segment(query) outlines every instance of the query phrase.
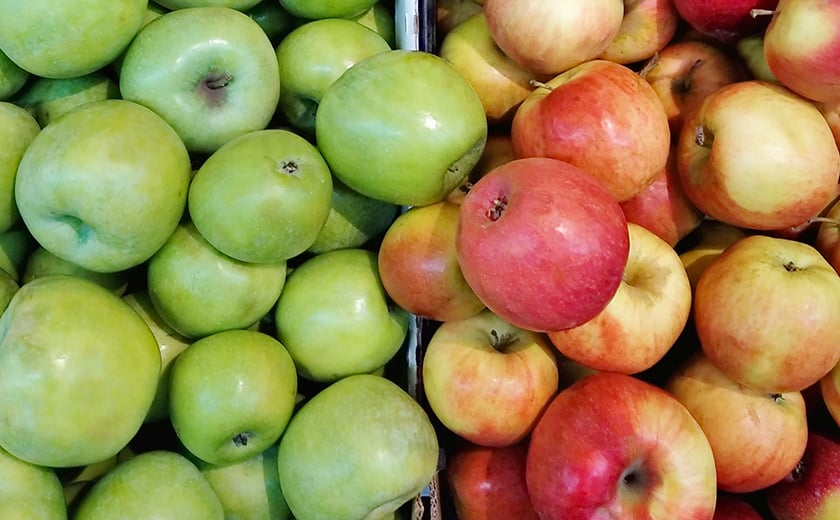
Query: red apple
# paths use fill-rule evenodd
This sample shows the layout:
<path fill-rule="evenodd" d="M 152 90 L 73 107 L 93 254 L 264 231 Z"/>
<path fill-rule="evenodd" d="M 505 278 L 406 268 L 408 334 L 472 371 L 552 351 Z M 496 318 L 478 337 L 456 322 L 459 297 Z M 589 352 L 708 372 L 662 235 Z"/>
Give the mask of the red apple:
<path fill-rule="evenodd" d="M 745 495 L 735 493 L 719 492 L 717 498 L 714 516 L 712 520 L 765 520 L 762 516 Z"/>
<path fill-rule="evenodd" d="M 788 477 L 764 491 L 768 506 L 776 520 L 832 520 L 840 518 L 840 441 L 835 432 L 810 431 L 805 452 L 801 462 Z"/>
<path fill-rule="evenodd" d="M 832 1 L 800 0 L 780 0 L 765 32 L 764 41 L 764 53 L 769 69 L 780 82 L 792 90 L 807 98 L 820 102 L 840 102 L 840 4 Z"/>
<path fill-rule="evenodd" d="M 619 289 L 604 310 L 592 319 L 574 328 L 547 333 L 551 342 L 562 354 L 582 364 L 598 370 L 635 374 L 650 368 L 666 354 L 680 335 L 687 322 L 691 307 L 692 295 L 688 277 L 678 254 L 669 244 L 643 227 L 630 223 L 628 227 L 630 240 L 629 256 Z"/>
<path fill-rule="evenodd" d="M 583 379 L 559 393 L 547 408 L 532 433 L 526 462 L 526 485 L 534 507 L 541 520 L 588 520 L 598 518 L 646 518 L 692 520 L 710 520 L 713 515 L 717 491 L 713 454 L 704 433 L 685 407 L 664 390 L 629 375 L 600 371 Z"/>
<path fill-rule="evenodd" d="M 475 89 L 484 107 L 490 126 L 509 125 L 515 111 L 533 89 L 529 81 L 547 79 L 545 76 L 536 74 L 528 70 L 504 54 L 492 39 L 484 13 L 479 11 L 452 28 L 443 39 L 439 51 L 440 56 L 449 62 Z"/>
<path fill-rule="evenodd" d="M 525 465 L 528 445 L 527 439 L 510 446 L 497 448 L 479 446 L 471 443 L 461 443 L 450 452 L 447 459 L 445 474 L 453 505 L 458 520 L 497 520 L 501 518 L 514 520 L 538 520 L 527 491 L 525 476 Z"/>
<path fill-rule="evenodd" d="M 653 88 L 662 102 L 669 120 L 672 140 L 676 141 L 682 128 L 685 118 L 698 107 L 707 96 L 723 86 L 747 79 L 746 71 L 737 60 L 719 46 L 708 42 L 696 40 L 672 41 L 647 63 L 642 72 L 642 76 Z"/>
<path fill-rule="evenodd" d="M 422 365 L 423 387 L 428 404 L 434 414 L 446 428 L 462 438 L 479 445 L 494 447 L 508 446 L 524 439 L 532 430 L 544 408 L 558 390 L 558 367 L 553 348 L 544 335 L 515 327 L 490 311 L 486 310 L 470 318 L 444 322 L 436 329 L 426 345 Z"/>
<path fill-rule="evenodd" d="M 840 146 L 840 101 L 835 102 L 817 102 L 815 103 L 818 109 L 826 119 L 833 134 L 836 143 Z"/>
<path fill-rule="evenodd" d="M 597 57 L 607 49 L 618 33 L 623 22 L 624 4 L 618 0 L 588 0 L 584 2 L 547 2 L 543 0 L 484 0 L 483 7 L 493 39 L 506 55 L 527 69 L 544 75 L 554 75 Z"/>
<path fill-rule="evenodd" d="M 627 221 L 640 225 L 649 230 L 673 247 L 702 223 L 704 216 L 685 194 L 677 171 L 675 147 L 673 147 L 667 164 L 647 187 L 631 198 L 620 203 Z"/>
<path fill-rule="evenodd" d="M 626 221 L 619 205 L 601 183 L 586 171 L 563 161 L 547 158 L 527 158 L 510 161 L 487 173 L 474 184 L 460 205 L 460 215 L 456 241 L 456 255 L 465 279 L 481 301 L 501 317 L 522 328 L 538 331 L 554 331 L 574 327 L 594 317 L 605 307 L 619 287 L 629 252 L 629 239 Z"/>
<path fill-rule="evenodd" d="M 834 197 L 840 171 L 840 153 L 827 122 L 813 103 L 779 85 L 757 80 L 747 80 L 724 86 L 705 98 L 702 104 L 686 119 L 678 140 L 677 158 L 679 174 L 686 194 L 702 212 L 711 217 L 736 226 L 760 230 L 777 230 L 799 225 L 820 212 Z"/>
<path fill-rule="evenodd" d="M 704 431 L 714 453 L 718 488 L 724 491 L 743 493 L 758 491 L 784 478 L 796 465 L 804 452 L 808 431 L 805 400 L 800 392 L 775 394 L 754 390 L 739 384 L 725 374 L 702 352 L 697 352 L 673 372 L 666 382 L 665 388 L 688 409 Z"/>
<path fill-rule="evenodd" d="M 625 0 L 623 20 L 618 33 L 615 38 L 599 58 L 622 64 L 632 64 L 649 58 L 666 46 L 674 36 L 679 26 L 680 18 L 672 0 Z"/>
<path fill-rule="evenodd" d="M 779 0 L 674 0 L 675 5 L 681 17 L 690 25 L 699 32 L 725 44 L 733 44 L 742 37 L 761 32 L 766 28 L 770 21 L 767 17 L 754 17 L 751 13 L 753 9 L 774 9 Z"/>
<path fill-rule="evenodd" d="M 670 132 L 664 107 L 651 85 L 626 66 L 604 60 L 592 60 L 554 77 L 543 86 L 536 88 L 521 104 L 515 114 L 511 126 L 511 136 L 517 157 L 549 157 L 566 161 L 582 168 L 601 181 L 618 202 L 629 199 L 647 187 L 666 165 L 670 151 Z"/>
<path fill-rule="evenodd" d="M 383 236 L 378 249 L 378 267 L 383 287 L 391 299 L 400 307 L 416 315 L 438 321 L 461 319 L 477 314 L 485 305 L 478 299 L 462 275 L 455 253 L 455 239 L 459 216 L 459 206 L 451 202 L 443 201 L 425 206 L 414 206 L 401 213 L 389 227 Z"/>
<path fill-rule="evenodd" d="M 742 385 L 768 393 L 783 393 L 802 390 L 815 383 L 840 361 L 840 277 L 834 269 L 814 247 L 802 242 L 756 234 L 738 240 L 717 257 L 700 275 L 694 294 L 693 319 L 702 348 L 713 362 L 727 375 Z"/>

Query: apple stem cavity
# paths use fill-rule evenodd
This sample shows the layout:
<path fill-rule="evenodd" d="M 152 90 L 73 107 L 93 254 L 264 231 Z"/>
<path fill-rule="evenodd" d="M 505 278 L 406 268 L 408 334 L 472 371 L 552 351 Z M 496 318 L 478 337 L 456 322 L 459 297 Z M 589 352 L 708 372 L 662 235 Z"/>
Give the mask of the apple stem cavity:
<path fill-rule="evenodd" d="M 711 148 L 714 140 L 714 136 L 706 127 L 702 125 L 698 125 L 695 130 L 695 143 L 699 146 L 707 148 Z"/>
<path fill-rule="evenodd" d="M 235 446 L 240 447 L 247 446 L 250 438 L 254 435 L 250 432 L 243 432 L 234 436 L 232 440 Z"/>
<path fill-rule="evenodd" d="M 486 211 L 486 215 L 491 221 L 495 221 L 499 219 L 502 215 L 507 207 L 508 203 L 507 198 L 503 196 L 498 196 L 492 200 L 492 204 L 490 208 Z"/>
<path fill-rule="evenodd" d="M 703 60 L 698 58 L 692 64 L 686 73 L 684 77 L 680 80 L 675 81 L 674 85 L 677 90 L 684 93 L 689 91 L 693 82 L 694 77 L 697 71 L 703 63 Z"/>
<path fill-rule="evenodd" d="M 512 344 L 516 339 L 515 335 L 507 333 L 501 334 L 495 329 L 491 329 L 490 333 L 491 339 L 491 345 L 496 351 L 500 352 L 504 352 L 506 348 Z"/>
<path fill-rule="evenodd" d="M 774 10 L 766 9 L 755 8 L 750 10 L 750 15 L 752 18 L 756 18 L 760 16 L 766 16 L 770 15 L 770 16 L 774 15 L 778 11 Z"/>
<path fill-rule="evenodd" d="M 211 70 L 198 84 L 196 88 L 205 99 L 209 105 L 216 107 L 223 105 L 224 96 L 223 93 L 225 89 L 233 80 L 232 74 Z"/>

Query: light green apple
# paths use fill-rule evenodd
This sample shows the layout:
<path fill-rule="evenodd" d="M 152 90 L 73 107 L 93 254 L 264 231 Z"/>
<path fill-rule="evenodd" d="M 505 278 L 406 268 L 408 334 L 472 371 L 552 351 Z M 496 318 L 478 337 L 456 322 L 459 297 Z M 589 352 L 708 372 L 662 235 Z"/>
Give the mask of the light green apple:
<path fill-rule="evenodd" d="M 365 58 L 392 49 L 384 38 L 369 28 L 352 20 L 337 18 L 326 18 L 307 22 L 291 31 L 275 48 L 282 87 L 278 103 L 278 108 L 292 127 L 309 135 L 315 135 L 315 116 L 319 102 L 327 88 L 350 67 Z"/>
<path fill-rule="evenodd" d="M 15 199 L 14 188 L 17 170 L 24 153 L 39 132 L 41 128 L 37 121 L 27 110 L 10 102 L 0 101 L 0 232 L 4 232 L 10 229 L 20 218 Z"/>
<path fill-rule="evenodd" d="M 30 77 L 30 73 L 21 68 L 6 56 L 1 50 L 0 52 L 0 100 L 7 100 L 16 94 L 26 83 Z"/>
<path fill-rule="evenodd" d="M 139 314 L 149 327 L 158 344 L 161 360 L 161 369 L 158 383 L 154 399 L 147 412 L 144 422 L 148 423 L 167 419 L 169 415 L 169 396 L 171 369 L 174 359 L 190 345 L 192 341 L 179 334 L 166 324 L 154 307 L 147 290 L 139 289 L 124 295 L 123 300 Z"/>
<path fill-rule="evenodd" d="M 278 455 L 278 470 L 282 493 L 296 518 L 311 520 L 379 520 L 394 517 L 394 512 L 420 492 L 430 482 L 437 468 L 439 447 L 436 431 L 424 409 L 404 390 L 388 379 L 373 375 L 364 374 L 347 377 L 329 385 L 303 404 L 291 421 L 280 441 Z"/>
<path fill-rule="evenodd" d="M 301 22 L 299 19 L 290 13 L 276 0 L 261 0 L 260 2 L 244 12 L 261 26 L 275 48 L 283 38 Z"/>
<path fill-rule="evenodd" d="M 128 445 L 115 455 L 101 461 L 78 467 L 68 468 L 60 468 L 55 470 L 63 488 L 64 501 L 69 512 L 73 510 L 78 499 L 98 480 L 119 464 L 137 455 Z"/>
<path fill-rule="evenodd" d="M 18 459 L 0 447 L 0 508 L 0 518 L 7 520 L 65 520 L 67 515 L 62 486 L 55 471 L 51 468 L 40 466 Z"/>
<path fill-rule="evenodd" d="M 332 178 L 329 168 L 317 148 L 303 137 L 288 129 L 267 129 L 249 133 L 227 143 L 207 158 L 195 174 L 188 193 L 188 211 L 195 226 L 205 239 L 224 254 L 245 262 L 268 263 L 283 262 L 302 253 L 314 242 L 330 211 L 332 192 Z"/>
<path fill-rule="evenodd" d="M 36 246 L 27 258 L 21 278 L 21 284 L 25 284 L 34 279 L 55 274 L 65 274 L 85 278 L 98 284 L 120 296 L 124 294 L 127 289 L 129 281 L 128 271 L 121 271 L 105 273 L 92 271 L 57 256 L 40 246 Z"/>
<path fill-rule="evenodd" d="M 352 188 L 368 196 L 398 204 L 411 206 L 428 204 L 442 200 L 465 179 L 480 157 L 487 138 L 487 120 L 482 103 L 472 86 L 444 59 L 425 51 L 393 50 L 371 56 L 355 64 L 331 85 L 322 97 L 316 116 L 316 138 L 319 148 L 335 176 Z"/>
<path fill-rule="evenodd" d="M 4 0 L 0 5 L 0 50 L 19 66 L 33 74 L 44 77 L 61 78 L 80 76 L 104 67 L 117 57 L 129 43 L 140 28 L 149 0 L 64 0 L 60 2 L 49 0 Z"/>
<path fill-rule="evenodd" d="M 242 462 L 220 466 L 209 464 L 200 460 L 194 461 L 211 485 L 222 504 L 227 520 L 292 520 L 292 515 L 280 488 L 278 473 L 278 462 L 277 458 L 278 444 L 275 443 L 262 452 Z"/>
<path fill-rule="evenodd" d="M 396 49 L 396 24 L 393 4 L 384 0 L 379 0 L 360 15 L 351 18 L 351 19 L 373 30 L 383 37 L 392 49 Z"/>
<path fill-rule="evenodd" d="M 409 317 L 407 312 L 391 304 L 384 290 L 378 273 L 376 253 L 362 249 L 340 249 L 316 255 L 304 261 L 290 273 L 275 310 L 275 324 L 278 339 L 285 345 L 294 360 L 300 375 L 309 380 L 320 382 L 332 382 L 352 374 L 369 373 L 386 364 L 399 350 L 407 336 Z"/>
<path fill-rule="evenodd" d="M 274 46 L 259 24 L 241 11 L 229 8 L 208 6 L 178 9 L 166 13 L 141 29 L 126 51 L 120 70 L 120 86 L 122 97 L 149 107 L 171 124 L 191 152 L 211 153 L 232 138 L 266 127 L 275 113 L 280 90 L 280 85 Z"/>
<path fill-rule="evenodd" d="M 58 256 L 92 271 L 115 272 L 137 266 L 149 258 L 162 246 L 179 222 L 184 212 L 191 173 L 190 157 L 181 139 L 161 117 L 141 105 L 120 98 L 90 102 L 77 107 L 41 130 L 26 150 L 18 168 L 15 186 L 15 197 L 20 214 L 34 238 L 46 249 Z"/>
<path fill-rule="evenodd" d="M 362 14 L 374 4 L 377 0 L 321 0 L 317 1 L 307 0 L 279 0 L 283 7 L 296 16 L 307 19 L 342 18 L 350 18 Z"/>
<path fill-rule="evenodd" d="M 116 99 L 120 97 L 119 87 L 116 81 L 101 70 L 97 70 L 86 75 L 69 78 L 52 78 L 38 77 L 28 84 L 14 99 L 15 104 L 25 108 L 34 116 L 39 125 L 43 127 L 62 114 L 77 106 L 92 101 L 97 101 L 107 99 Z"/>
<path fill-rule="evenodd" d="M 186 221 L 178 226 L 167 241 L 148 262 L 146 279 L 150 298 L 159 315 L 174 331 L 187 338 L 199 338 L 228 329 L 244 329 L 257 322 L 272 309 L 284 286 L 286 275 L 286 262 L 258 263 L 242 262 L 220 252 L 203 237 L 191 222 Z"/>
<path fill-rule="evenodd" d="M 119 452 L 138 431 L 155 394 L 161 362 L 155 338 L 143 320 L 115 294 L 88 280 L 66 275 L 54 275 L 36 279 L 21 286 L 0 318 L 0 395 L 5 396 L 0 402 L 0 446 L 19 458 L 35 464 L 53 467 L 80 466 L 103 460 Z"/>
<path fill-rule="evenodd" d="M 21 283 L 21 279 L 23 270 L 30 254 L 38 245 L 26 227 L 20 220 L 8 230 L 4 232 L 0 233 L 0 269 L 10 275 L 16 282 Z"/>
<path fill-rule="evenodd" d="M 207 6 L 220 7 L 224 7 L 244 11 L 256 5 L 261 0 L 155 0 L 157 4 L 171 10 L 180 9 L 191 7 L 203 7 Z"/>
<path fill-rule="evenodd" d="M 352 248 L 361 248 L 383 234 L 401 211 L 398 205 L 365 196 L 350 188 L 340 181 L 334 178 L 331 208 L 329 214 L 314 243 L 308 248 L 308 252 L 318 254 L 337 249 Z"/>
<path fill-rule="evenodd" d="M 224 513 L 220 502 L 210 485 L 196 466 L 184 456 L 172 451 L 154 450 L 141 453 L 118 465 L 98 480 L 88 492 L 81 497 L 72 520 L 224 520 Z"/>
<path fill-rule="evenodd" d="M 170 421 L 180 441 L 188 451 L 203 461 L 216 465 L 224 465 L 242 462 L 262 452 L 277 441 L 285 429 L 295 409 L 297 390 L 297 376 L 294 364 L 285 347 L 273 337 L 261 332 L 249 330 L 230 330 L 217 333 L 195 341 L 174 360 L 170 378 Z"/>

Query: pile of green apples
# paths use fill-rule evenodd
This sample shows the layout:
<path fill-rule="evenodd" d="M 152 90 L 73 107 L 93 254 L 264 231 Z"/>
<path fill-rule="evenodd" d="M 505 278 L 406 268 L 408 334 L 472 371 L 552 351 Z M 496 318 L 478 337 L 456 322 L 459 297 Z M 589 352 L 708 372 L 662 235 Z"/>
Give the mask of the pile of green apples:
<path fill-rule="evenodd" d="M 402 45 L 396 5 L 385 0 L 231 0 L 225 1 L 165 0 L 34 0 L 0 2 L 0 351 L 0 518 L 53 519 L 379 519 L 402 518 L 438 470 L 440 449 L 433 419 L 413 395 L 408 347 L 415 341 L 415 315 L 395 304 L 382 286 L 377 259 L 380 238 L 404 208 L 441 201 L 462 183 L 485 149 L 488 119 L 474 89 L 444 58 Z"/>

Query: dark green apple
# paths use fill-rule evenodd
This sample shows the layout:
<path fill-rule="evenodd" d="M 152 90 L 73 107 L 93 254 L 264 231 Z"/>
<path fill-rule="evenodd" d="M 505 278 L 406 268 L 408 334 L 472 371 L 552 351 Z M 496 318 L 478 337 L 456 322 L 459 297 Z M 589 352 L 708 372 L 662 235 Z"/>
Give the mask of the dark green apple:
<path fill-rule="evenodd" d="M 77 106 L 88 102 L 109 99 L 116 99 L 120 97 L 120 91 L 117 82 L 101 70 L 84 75 L 68 78 L 48 78 L 40 77 L 36 78 L 14 97 L 14 103 L 29 110 L 42 128 L 62 114 Z"/>

